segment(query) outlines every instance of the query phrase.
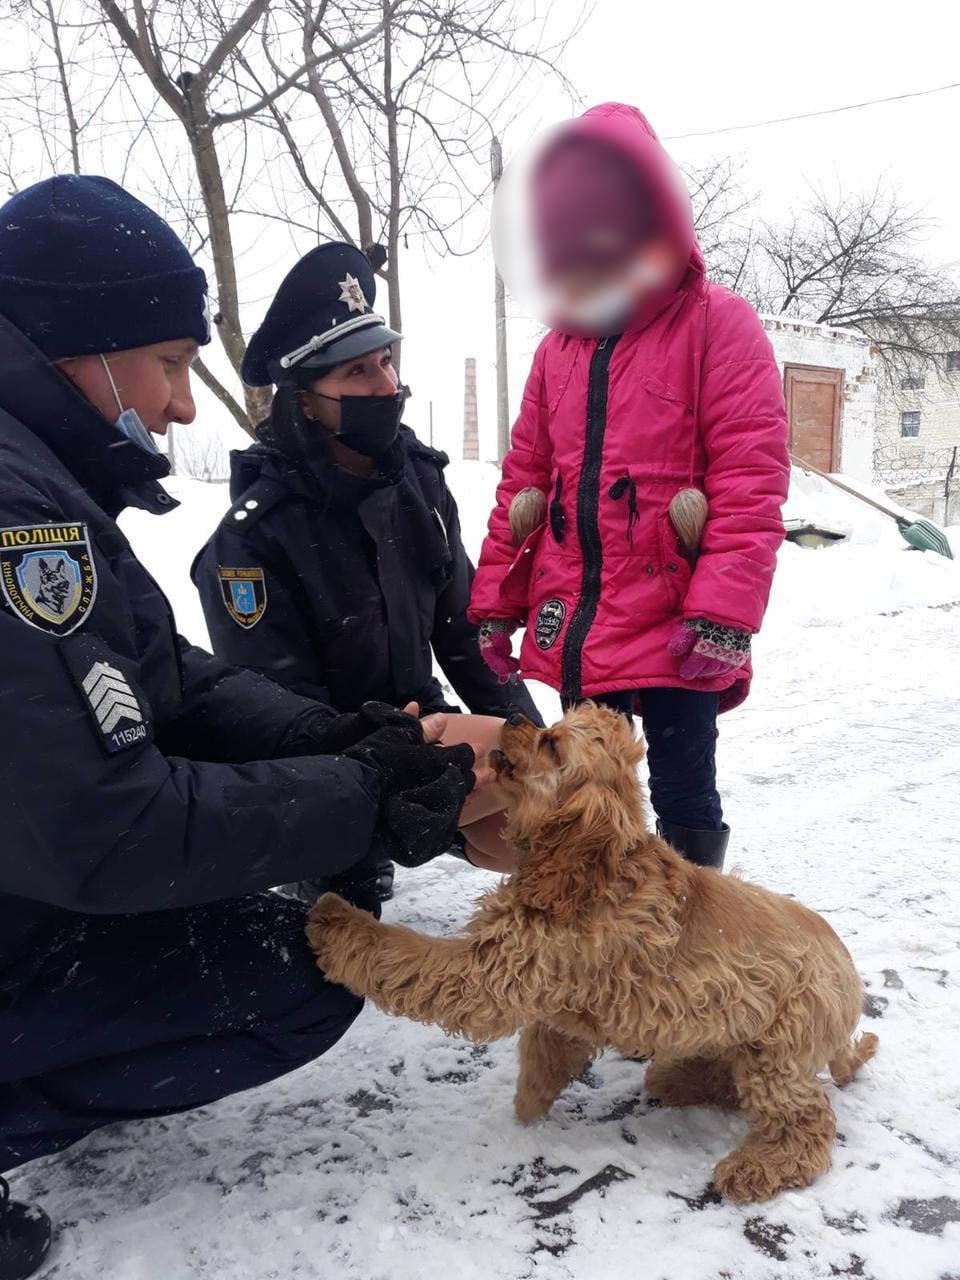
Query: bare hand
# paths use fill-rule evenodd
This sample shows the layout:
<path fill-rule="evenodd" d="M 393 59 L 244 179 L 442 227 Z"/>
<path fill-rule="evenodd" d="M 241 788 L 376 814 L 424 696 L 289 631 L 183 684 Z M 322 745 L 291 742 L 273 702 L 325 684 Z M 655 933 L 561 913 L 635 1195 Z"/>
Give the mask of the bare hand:
<path fill-rule="evenodd" d="M 426 743 L 433 744 L 441 741 L 447 728 L 448 718 L 445 713 L 432 713 L 422 718 L 421 723 Z M 419 719 L 420 713 L 420 705 L 416 702 L 410 702 L 403 709 L 404 713 Z"/>

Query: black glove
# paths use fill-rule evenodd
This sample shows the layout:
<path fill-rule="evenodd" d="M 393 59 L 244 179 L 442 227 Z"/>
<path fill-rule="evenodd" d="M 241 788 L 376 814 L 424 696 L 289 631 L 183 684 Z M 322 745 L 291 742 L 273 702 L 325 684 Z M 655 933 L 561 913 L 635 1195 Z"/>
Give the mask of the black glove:
<path fill-rule="evenodd" d="M 390 844 L 393 860 L 408 867 L 421 865 L 447 851 L 456 840 L 458 819 L 464 803 L 476 780 L 472 767 L 476 760 L 472 748 L 465 744 L 447 747 L 410 743 L 408 728 L 403 725 L 392 725 L 378 730 L 342 754 L 373 769 L 379 777 L 381 792 L 381 831 Z"/>
<path fill-rule="evenodd" d="M 391 727 L 400 730 L 411 743 L 423 743 L 423 729 L 418 719 L 385 703 L 367 702 L 356 712 L 331 717 L 318 706 L 315 711 L 300 716 L 282 741 L 283 756 L 340 754 L 382 728 Z"/>

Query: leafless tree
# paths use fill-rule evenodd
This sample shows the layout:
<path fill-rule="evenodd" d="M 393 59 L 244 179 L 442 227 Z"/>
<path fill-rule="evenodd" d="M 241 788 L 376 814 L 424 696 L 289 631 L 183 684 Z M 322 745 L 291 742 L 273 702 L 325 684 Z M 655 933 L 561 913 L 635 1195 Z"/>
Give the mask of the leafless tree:
<path fill-rule="evenodd" d="M 172 474 L 183 475 L 206 482 L 220 482 L 228 478 L 229 466 L 226 449 L 219 435 L 204 427 L 179 425 L 168 427 L 167 450 Z"/>
<path fill-rule="evenodd" d="M 387 285 L 389 319 L 394 328 L 402 328 L 401 258 L 411 239 L 450 255 L 471 252 L 486 233 L 486 218 L 470 219 L 490 190 L 489 150 L 494 134 L 508 124 L 525 77 L 529 92 L 531 70 L 559 78 L 555 63 L 564 41 L 548 46 L 543 22 L 532 15 L 534 8 L 502 0 L 407 0 L 399 6 L 384 0 L 355 0 L 353 21 L 372 27 L 380 19 L 376 36 L 358 46 L 341 45 L 332 61 L 319 60 L 330 41 L 322 24 L 323 0 L 288 0 L 300 23 L 305 74 L 297 84 L 299 107 L 281 112 L 275 105 L 261 120 L 280 135 L 309 200 L 325 214 L 335 234 L 362 247 L 381 246 L 372 257 Z M 279 72 L 268 44 L 264 51 L 275 75 Z M 326 130 L 315 143 L 318 112 Z"/>
<path fill-rule="evenodd" d="M 390 319 L 401 324 L 400 258 L 411 237 L 419 236 L 444 253 L 465 250 L 454 234 L 487 192 L 486 153 L 492 131 L 531 66 L 550 74 L 557 49 L 545 46 L 542 21 L 528 17 L 534 7 L 509 0 L 141 0 L 11 0 L 19 17 L 30 17 L 37 56 L 16 91 L 31 104 L 17 113 L 17 130 L 0 137 L 0 169 L 12 189 L 17 186 L 16 143 L 27 137 L 34 178 L 38 142 L 46 151 L 43 169 L 55 172 L 92 165 L 136 186 L 178 226 L 192 251 L 212 264 L 211 296 L 217 332 L 232 373 L 239 375 L 244 354 L 242 256 L 251 216 L 284 225 L 296 239 L 336 237 L 369 249 L 386 284 Z M 263 390 L 245 387 L 241 398 L 207 360 L 200 360 L 196 373 L 248 432 L 263 416 L 270 398 Z M 96 118 L 96 141 L 81 150 L 85 128 Z"/>
<path fill-rule="evenodd" d="M 922 244 L 930 228 L 927 218 L 879 186 L 865 193 L 832 198 L 816 190 L 796 216 L 784 225 L 762 222 L 757 226 L 755 241 L 745 275 L 745 291 L 761 310 L 860 331 L 876 345 L 888 376 L 896 378 L 913 371 L 943 372 L 943 351 L 960 349 L 960 285 L 951 272 L 926 260 Z"/>
<path fill-rule="evenodd" d="M 736 291 L 741 288 L 755 245 L 753 214 L 756 197 L 746 189 L 744 178 L 744 162 L 733 157 L 723 157 L 699 166 L 688 166 L 681 168 L 693 203 L 695 229 L 711 278 Z"/>
<path fill-rule="evenodd" d="M 281 65 L 267 89 L 243 74 L 253 50 L 261 46 L 267 28 L 280 40 L 286 16 L 284 7 L 271 0 L 226 0 L 219 5 L 197 0 L 92 0 L 157 96 L 184 131 L 199 189 L 205 246 L 212 262 L 216 288 L 215 324 L 233 370 L 239 374 L 246 346 L 240 316 L 240 294 L 231 215 L 235 199 L 228 194 L 223 149 L 234 144 L 220 141 L 226 126 L 239 126 L 242 144 L 245 126 L 260 113 L 277 105 L 310 68 L 330 61 L 346 48 L 358 48 L 377 33 L 381 19 L 366 29 L 351 29 L 340 8 L 329 18 L 333 5 L 324 5 L 324 47 Z M 247 430 L 265 415 L 268 398 L 262 389 L 244 387 L 244 408 L 202 360 L 196 365 L 199 376 Z"/>
<path fill-rule="evenodd" d="M 0 16 L 0 29 L 18 37 L 13 48 L 20 47 L 24 31 L 32 37 L 27 58 L 3 70 L 2 123 L 0 127 L 5 139 L 0 150 L 0 169 L 11 193 L 21 186 L 14 158 L 16 139 L 29 137 L 32 150 L 40 147 L 49 170 L 81 172 L 81 150 L 84 133 L 97 118 L 102 101 L 116 83 L 116 73 L 91 66 L 83 48 L 87 32 L 83 23 L 68 18 L 71 0 L 10 0 L 8 11 Z"/>

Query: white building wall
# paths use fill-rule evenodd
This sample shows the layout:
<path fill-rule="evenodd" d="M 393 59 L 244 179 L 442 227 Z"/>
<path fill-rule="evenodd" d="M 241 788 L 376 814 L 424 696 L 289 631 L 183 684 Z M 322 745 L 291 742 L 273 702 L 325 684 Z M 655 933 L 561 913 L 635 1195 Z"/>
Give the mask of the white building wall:
<path fill-rule="evenodd" d="M 832 328 L 810 322 L 777 316 L 760 316 L 782 370 L 787 363 L 843 370 L 844 375 L 841 412 L 839 470 L 868 484 L 874 477 L 874 450 L 876 426 L 877 378 L 876 360 L 869 340 L 852 331 Z"/>
<path fill-rule="evenodd" d="M 925 370 L 924 386 L 905 390 L 898 381 L 881 380 L 878 404 L 876 463 L 878 481 L 899 503 L 925 516 L 951 524 L 960 522 L 960 447 L 960 372 L 947 372 L 945 356 L 938 369 Z M 905 412 L 920 413 L 919 434 L 914 437 L 902 437 L 900 416 Z"/>

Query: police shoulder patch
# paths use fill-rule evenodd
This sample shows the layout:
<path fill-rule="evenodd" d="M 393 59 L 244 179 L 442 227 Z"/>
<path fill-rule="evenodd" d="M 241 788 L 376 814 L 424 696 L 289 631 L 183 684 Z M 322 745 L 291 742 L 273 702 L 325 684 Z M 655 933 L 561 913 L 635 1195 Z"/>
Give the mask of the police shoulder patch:
<path fill-rule="evenodd" d="M 14 615 L 28 625 L 56 636 L 65 636 L 78 628 L 96 600 L 97 575 L 86 524 L 63 523 L 0 528 L 0 589 L 3 601 Z"/>
<path fill-rule="evenodd" d="M 250 629 L 260 621 L 266 609 L 267 597 L 264 570 L 258 567 L 226 567 L 218 565 L 217 571 L 224 605 L 233 620 L 244 629 Z"/>

